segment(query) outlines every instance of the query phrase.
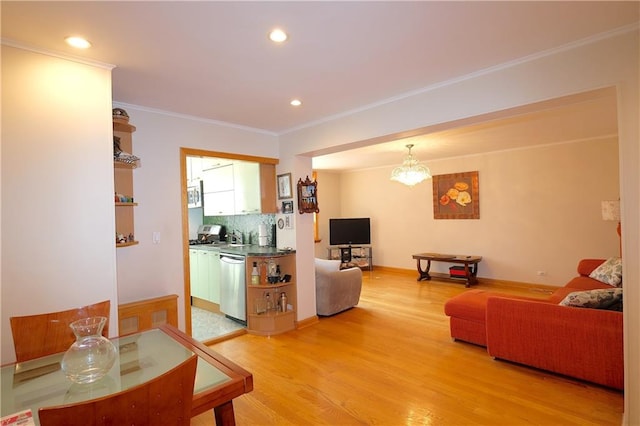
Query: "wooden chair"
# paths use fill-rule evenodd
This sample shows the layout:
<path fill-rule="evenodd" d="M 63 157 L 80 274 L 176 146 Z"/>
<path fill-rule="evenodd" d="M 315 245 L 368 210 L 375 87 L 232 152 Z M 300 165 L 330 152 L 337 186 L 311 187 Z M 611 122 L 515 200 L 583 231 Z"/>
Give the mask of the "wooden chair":
<path fill-rule="evenodd" d="M 14 343 L 17 362 L 21 362 L 60 352 L 66 351 L 75 341 L 75 336 L 69 326 L 74 320 L 95 316 L 103 316 L 109 318 L 110 306 L 110 301 L 99 302 L 99 303 L 65 311 L 25 316 L 10 317 L 10 321 Z M 108 337 L 108 321 L 103 330 L 103 336 Z"/>
<path fill-rule="evenodd" d="M 61 426 L 136 425 L 190 425 L 193 392 L 198 355 L 193 355 L 191 358 L 164 374 L 150 381 L 115 394 L 97 399 L 64 406 L 45 408 L 40 408 L 38 414 L 41 426 Z"/>

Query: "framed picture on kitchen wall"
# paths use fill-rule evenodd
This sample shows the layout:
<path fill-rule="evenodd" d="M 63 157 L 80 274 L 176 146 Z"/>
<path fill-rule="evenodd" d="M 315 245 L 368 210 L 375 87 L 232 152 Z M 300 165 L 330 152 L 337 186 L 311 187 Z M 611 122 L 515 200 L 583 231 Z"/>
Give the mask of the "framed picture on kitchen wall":
<path fill-rule="evenodd" d="M 283 201 L 282 204 L 282 213 L 287 214 L 291 214 L 293 213 L 294 205 L 292 200 L 288 201 Z"/>
<path fill-rule="evenodd" d="M 278 199 L 284 199 L 293 198 L 292 189 L 292 177 L 291 173 L 282 174 L 277 176 L 278 195 Z"/>
<path fill-rule="evenodd" d="M 432 180 L 433 188 L 433 199 L 434 219 L 480 219 L 479 198 L 479 186 L 478 171 L 457 173 L 433 176 Z"/>

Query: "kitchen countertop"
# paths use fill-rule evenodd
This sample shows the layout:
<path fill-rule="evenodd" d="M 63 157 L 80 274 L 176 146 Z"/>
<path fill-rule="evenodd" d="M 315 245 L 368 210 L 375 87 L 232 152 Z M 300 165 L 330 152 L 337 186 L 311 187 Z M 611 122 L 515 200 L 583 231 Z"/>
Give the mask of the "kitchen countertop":
<path fill-rule="evenodd" d="M 188 246 L 192 249 L 218 251 L 225 253 L 248 256 L 280 256 L 295 253 L 295 250 L 285 250 L 269 246 L 249 245 L 235 246 L 228 244 L 197 244 Z"/>

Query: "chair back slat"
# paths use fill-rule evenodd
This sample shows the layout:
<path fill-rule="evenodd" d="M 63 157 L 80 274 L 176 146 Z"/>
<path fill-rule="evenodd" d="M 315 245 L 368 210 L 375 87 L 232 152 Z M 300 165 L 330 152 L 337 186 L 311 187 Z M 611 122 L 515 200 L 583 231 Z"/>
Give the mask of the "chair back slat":
<path fill-rule="evenodd" d="M 109 319 L 110 307 L 109 300 L 90 305 L 64 311 L 24 316 L 11 317 L 10 321 L 14 343 L 17 363 L 65 351 L 75 342 L 75 337 L 69 325 L 74 321 L 84 318 L 96 316 L 103 316 Z M 103 330 L 103 336 L 108 337 L 108 320 Z"/>

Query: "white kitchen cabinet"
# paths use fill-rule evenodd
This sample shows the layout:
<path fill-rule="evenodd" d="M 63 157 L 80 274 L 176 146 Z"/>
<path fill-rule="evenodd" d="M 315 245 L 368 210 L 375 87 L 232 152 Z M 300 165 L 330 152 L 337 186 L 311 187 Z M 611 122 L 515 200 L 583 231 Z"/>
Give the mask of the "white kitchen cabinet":
<path fill-rule="evenodd" d="M 220 251 L 209 251 L 210 254 L 208 258 L 209 293 L 210 301 L 217 304 L 220 304 L 220 284 L 221 280 L 220 271 Z"/>
<path fill-rule="evenodd" d="M 191 292 L 191 296 L 210 302 L 217 304 L 220 302 L 220 255 L 219 251 L 204 249 L 189 249 L 190 258 Z"/>
<path fill-rule="evenodd" d="M 191 296 L 205 300 L 209 300 L 210 296 L 207 284 L 209 277 L 208 259 L 206 250 L 190 249 L 190 262 L 191 284 Z"/>
<path fill-rule="evenodd" d="M 259 163 L 242 161 L 237 161 L 233 163 L 234 186 L 234 194 L 235 214 L 257 214 L 261 212 L 260 174 Z"/>
<path fill-rule="evenodd" d="M 189 182 L 198 181 L 202 180 L 203 176 L 202 171 L 202 157 L 187 157 L 186 165 L 187 167 L 187 181 Z"/>
<path fill-rule="evenodd" d="M 200 283 L 199 262 L 199 254 L 200 250 L 190 249 L 189 251 L 190 273 L 190 282 L 191 296 L 201 298 L 204 296 L 201 287 Z"/>
<path fill-rule="evenodd" d="M 200 297 L 194 293 L 198 293 L 197 286 L 198 274 L 198 270 L 197 266 L 198 264 L 197 253 L 197 249 L 189 249 L 189 255 L 190 277 L 190 288 L 191 296 Z"/>
<path fill-rule="evenodd" d="M 275 165 L 236 160 L 232 162 L 214 161 L 220 159 L 210 159 L 202 158 L 203 195 L 204 216 L 222 216 L 267 213 L 273 213 L 277 212 L 275 192 Z"/>
<path fill-rule="evenodd" d="M 232 164 L 228 164 L 226 165 L 209 169 L 203 170 L 203 193 L 210 193 L 228 191 L 234 191 L 234 168 Z"/>
<path fill-rule="evenodd" d="M 200 296 L 199 297 L 205 300 L 210 301 L 211 299 L 210 278 L 210 269 L 209 265 L 210 257 L 210 253 L 206 250 L 198 250 L 198 284 Z"/>
<path fill-rule="evenodd" d="M 229 191 L 223 191 L 219 192 L 203 193 L 203 200 L 204 216 L 220 216 L 235 215 L 235 203 L 234 199 L 235 195 L 233 190 Z"/>
<path fill-rule="evenodd" d="M 199 158 L 201 158 L 201 167 L 203 171 L 215 168 L 232 164 L 233 160 L 229 158 L 208 157 L 204 156 Z"/>
<path fill-rule="evenodd" d="M 204 170 L 203 173 L 203 199 L 204 215 L 209 216 L 233 215 L 235 211 L 233 165 L 230 163 L 225 165 Z"/>

